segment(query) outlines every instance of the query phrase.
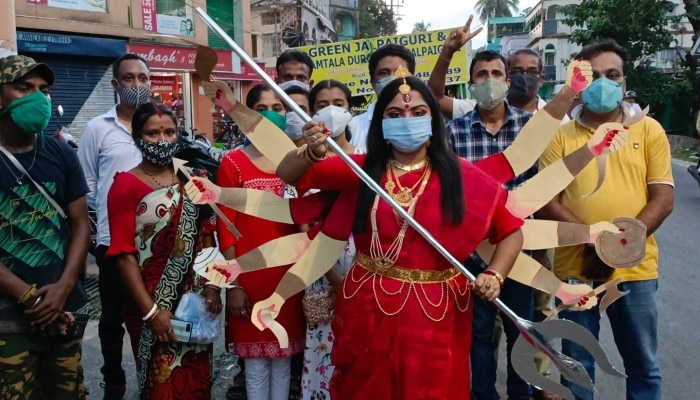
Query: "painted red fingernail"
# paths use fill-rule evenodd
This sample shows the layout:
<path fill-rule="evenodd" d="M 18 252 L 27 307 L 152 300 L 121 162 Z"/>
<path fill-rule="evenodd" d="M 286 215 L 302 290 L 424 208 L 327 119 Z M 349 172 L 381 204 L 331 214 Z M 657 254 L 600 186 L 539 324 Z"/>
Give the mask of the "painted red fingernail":
<path fill-rule="evenodd" d="M 623 239 L 620 240 L 620 242 L 622 245 L 626 245 L 627 244 L 627 240 L 623 238 Z"/>
<path fill-rule="evenodd" d="M 627 126 L 623 126 L 624 129 L 629 129 L 629 127 Z"/>
<path fill-rule="evenodd" d="M 625 228 L 619 228 L 620 233 L 621 232 L 625 232 Z"/>

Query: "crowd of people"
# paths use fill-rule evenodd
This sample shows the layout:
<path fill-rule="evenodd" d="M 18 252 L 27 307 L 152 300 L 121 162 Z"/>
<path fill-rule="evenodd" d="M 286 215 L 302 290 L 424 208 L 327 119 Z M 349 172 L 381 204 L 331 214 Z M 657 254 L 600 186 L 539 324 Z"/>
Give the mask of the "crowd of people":
<path fill-rule="evenodd" d="M 375 99 L 364 114 L 352 116 L 352 97 L 346 84 L 335 80 L 311 81 L 315 63 L 302 51 L 288 49 L 277 60 L 277 82 L 314 121 L 306 123 L 288 108 L 274 89 L 264 84 L 252 88 L 241 105 L 260 114 L 297 146 L 277 166 L 253 142 L 223 155 L 215 179 L 221 190 L 254 189 L 288 199 L 310 199 L 319 192 L 333 192 L 333 209 L 324 223 L 285 224 L 237 211 L 220 196 L 225 222 L 208 207 L 187 196 L 184 187 L 193 178 L 173 164 L 181 140 L 175 114 L 167 106 L 150 102 L 150 66 L 142 57 L 129 53 L 114 61 L 112 86 L 120 101 L 111 110 L 87 123 L 77 152 L 42 133 L 51 115 L 49 92 L 55 78 L 49 66 L 22 55 L 0 58 L 0 156 L 8 173 L 0 175 L 0 397 L 4 399 L 85 399 L 81 346 L 87 298 L 81 282 L 90 236 L 88 208 L 97 211 L 96 245 L 101 311 L 98 330 L 103 360 L 104 399 L 123 399 L 127 385 L 137 385 L 142 399 L 211 399 L 212 344 L 182 341 L 173 329 L 176 310 L 190 296 L 201 297 L 205 313 L 225 316 L 225 346 L 238 357 L 241 373 L 232 380 L 227 399 L 273 400 L 294 399 L 498 399 L 496 359 L 501 329 L 506 335 L 508 399 L 558 399 L 556 394 L 538 390 L 519 377 L 509 361 L 519 329 L 492 304 L 498 297 L 522 319 L 541 319 L 554 302 L 550 296 L 507 277 L 523 245 L 522 220 L 506 206 L 507 192 L 516 189 L 542 169 L 579 149 L 603 123 L 622 122 L 641 111 L 625 86 L 627 51 L 610 40 L 587 45 L 575 58 L 590 62 L 594 78 L 590 86 L 567 92 L 560 125 L 539 161 L 517 176 L 497 156 L 511 146 L 536 112 L 548 113 L 538 92 L 545 78 L 540 54 L 525 48 L 506 55 L 484 49 L 473 55 L 469 69 L 470 100 L 445 96 L 445 75 L 453 55 L 478 33 L 466 26 L 449 34 L 427 84 L 414 77 L 416 57 L 402 45 L 388 44 L 374 50 L 367 63 Z M 595 193 L 599 170 L 591 163 L 534 217 L 590 225 L 624 215 L 639 219 L 647 228 L 646 256 L 640 265 L 622 270 L 605 266 L 587 244 L 531 253 L 562 281 L 597 286 L 620 276 L 626 296 L 606 309 L 625 368 L 627 399 L 661 399 L 661 374 L 656 354 L 658 250 L 652 234 L 674 208 L 669 144 L 661 125 L 647 116 L 630 127 L 628 144 L 608 158 L 605 180 Z M 271 241 L 300 232 L 348 241 L 332 269 L 299 293 L 289 295 L 276 319 L 289 336 L 284 347 L 272 330 L 259 330 L 252 319 L 253 305 L 270 297 L 290 274 L 291 265 L 242 273 L 227 290 L 195 273 L 195 261 L 204 248 L 217 248 L 225 259 L 234 260 Z M 326 144 L 331 139 L 476 277 L 471 283 L 358 178 Z M 587 311 L 567 311 L 561 316 L 577 322 L 598 337 L 600 316 L 597 306 Z M 122 363 L 124 333 L 128 332 L 139 381 L 127 382 Z M 581 362 L 593 379 L 596 365 L 588 353 L 575 343 L 564 340 L 562 351 Z M 309 311 L 315 298 L 334 301 L 331 315 L 320 316 Z M 474 252 L 485 237 L 496 247 L 488 263 Z M 563 379 L 577 399 L 593 399 L 593 393 Z M 550 374 L 546 358 L 538 361 L 539 373 Z M 231 232 L 229 220 L 241 234 Z"/>

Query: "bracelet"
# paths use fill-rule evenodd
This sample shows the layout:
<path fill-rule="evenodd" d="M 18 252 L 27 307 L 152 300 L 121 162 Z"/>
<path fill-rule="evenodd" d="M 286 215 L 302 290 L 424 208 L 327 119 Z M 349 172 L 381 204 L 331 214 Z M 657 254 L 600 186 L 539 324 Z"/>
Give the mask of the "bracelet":
<path fill-rule="evenodd" d="M 37 290 L 37 288 L 36 284 L 32 284 L 30 288 L 18 299 L 18 303 L 23 305 L 27 303 L 32 296 L 34 295 Z"/>
<path fill-rule="evenodd" d="M 327 158 L 327 154 L 325 154 L 321 157 L 316 156 L 311 149 L 311 147 L 307 147 L 307 153 L 312 162 L 316 163 L 324 160 Z"/>
<path fill-rule="evenodd" d="M 504 279 L 502 275 L 498 272 L 494 270 L 490 269 L 487 269 L 483 271 L 483 273 L 494 277 L 499 284 L 500 287 L 502 287 L 504 283 Z"/>
<path fill-rule="evenodd" d="M 452 59 L 444 56 L 442 54 L 438 57 L 444 61 L 448 62 L 446 63 L 451 63 Z"/>
<path fill-rule="evenodd" d="M 210 283 L 206 283 L 208 284 L 204 284 L 204 289 L 209 288 L 213 289 L 218 292 L 222 291 L 221 290 L 221 287 L 218 286 Z"/>
<path fill-rule="evenodd" d="M 158 311 L 159 309 L 157 303 L 154 302 L 153 306 L 152 307 L 148 313 L 142 318 L 143 321 L 147 321 L 153 318 Z"/>
<path fill-rule="evenodd" d="M 238 289 L 246 291 L 245 290 L 242 286 L 241 286 L 237 284 L 232 284 L 229 289 Z"/>

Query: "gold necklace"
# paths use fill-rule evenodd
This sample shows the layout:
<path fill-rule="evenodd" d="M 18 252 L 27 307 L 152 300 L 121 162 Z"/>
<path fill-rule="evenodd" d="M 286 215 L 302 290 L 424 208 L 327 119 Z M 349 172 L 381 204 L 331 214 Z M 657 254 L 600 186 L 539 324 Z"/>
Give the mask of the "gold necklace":
<path fill-rule="evenodd" d="M 387 179 L 385 185 L 385 189 L 399 205 L 405 208 L 409 207 L 414 197 L 413 192 L 421 182 L 426 181 L 431 172 L 431 168 L 429 164 L 428 165 L 420 179 L 415 184 L 409 188 L 402 186 L 398 178 L 395 174 L 392 168 L 387 168 Z M 394 189 L 398 187 L 398 191 L 394 194 Z"/>
<path fill-rule="evenodd" d="M 143 165 L 140 165 L 139 168 L 157 184 L 160 188 L 163 188 L 174 185 L 174 172 L 171 168 L 170 170 L 171 176 L 171 184 L 169 185 L 164 185 L 159 181 L 158 180 L 155 175 L 152 174 L 143 167 Z"/>
<path fill-rule="evenodd" d="M 410 172 L 424 168 L 429 161 L 429 157 L 427 157 L 422 160 L 416 163 L 407 165 L 401 163 L 394 159 L 390 159 L 391 166 L 398 169 L 403 171 Z"/>

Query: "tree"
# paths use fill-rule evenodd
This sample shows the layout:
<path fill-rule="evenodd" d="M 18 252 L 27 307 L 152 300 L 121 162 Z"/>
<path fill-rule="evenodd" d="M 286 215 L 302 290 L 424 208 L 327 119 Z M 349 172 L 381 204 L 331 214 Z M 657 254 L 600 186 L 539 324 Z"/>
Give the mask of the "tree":
<path fill-rule="evenodd" d="M 673 2 L 665 0 L 582 0 L 580 4 L 560 7 L 561 12 L 566 15 L 564 23 L 575 28 L 570 40 L 582 46 L 604 39 L 613 39 L 630 53 L 630 62 L 627 66 L 627 87 L 632 88 L 637 92 L 639 103 L 659 106 L 688 88 L 688 82 L 675 80 L 673 76 L 669 76 L 651 67 L 649 57 L 654 54 L 669 47 L 674 37 L 668 29 L 669 24 L 681 19 L 670 15 L 674 8 Z"/>
<path fill-rule="evenodd" d="M 527 7 L 520 12 L 519 16 L 523 17 L 527 17 L 528 13 L 529 14 L 531 10 L 532 12 L 532 7 Z"/>
<path fill-rule="evenodd" d="M 700 108 L 700 74 L 698 74 L 698 57 L 690 53 L 690 51 L 686 51 L 682 63 L 686 68 L 686 75 L 692 87 L 693 97 L 693 105 L 692 114 L 694 118 L 691 120 L 695 121 L 696 116 Z M 700 40 L 700 5 L 698 0 L 685 0 L 683 1 L 687 17 L 693 28 L 694 33 L 693 38 L 694 43 Z M 691 123 L 691 131 L 696 125 Z"/>
<path fill-rule="evenodd" d="M 482 23 L 486 23 L 490 17 L 511 17 L 515 13 L 517 13 L 519 0 L 478 0 L 475 6 L 475 10 L 479 15 L 480 20 Z"/>
<path fill-rule="evenodd" d="M 366 38 L 395 35 L 397 31 L 397 25 L 394 13 L 382 0 L 359 0 L 359 27 L 358 36 L 362 38 Z"/>
<path fill-rule="evenodd" d="M 426 23 L 423 21 L 421 21 L 414 24 L 413 33 L 420 32 L 426 32 L 430 29 L 431 25 L 431 23 Z"/>

